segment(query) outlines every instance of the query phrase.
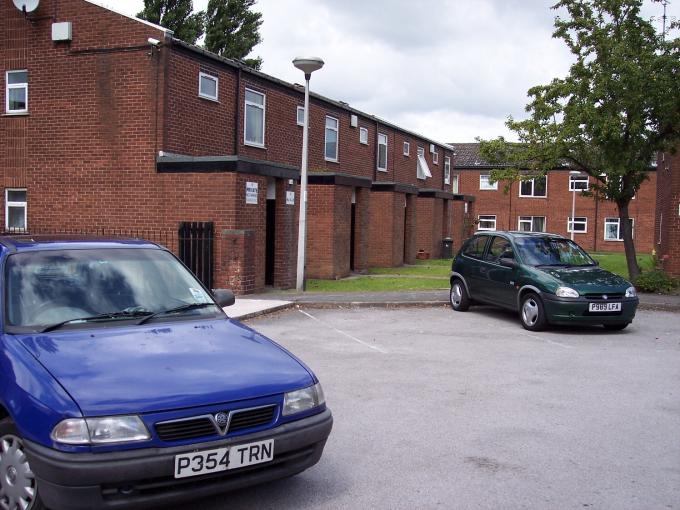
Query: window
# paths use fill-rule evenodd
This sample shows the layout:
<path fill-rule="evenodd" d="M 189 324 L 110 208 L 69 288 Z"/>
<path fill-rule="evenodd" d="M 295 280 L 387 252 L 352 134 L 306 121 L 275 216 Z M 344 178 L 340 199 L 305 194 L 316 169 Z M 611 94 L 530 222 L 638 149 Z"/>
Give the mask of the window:
<path fill-rule="evenodd" d="M 587 217 L 574 217 L 572 220 L 572 217 L 568 217 L 567 232 L 582 233 L 587 233 Z"/>
<path fill-rule="evenodd" d="M 537 177 L 537 178 L 520 182 L 520 197 L 547 197 L 547 176 Z"/>
<path fill-rule="evenodd" d="M 245 144 L 261 147 L 264 147 L 265 117 L 265 95 L 249 89 L 245 89 Z"/>
<path fill-rule="evenodd" d="M 417 178 L 423 180 L 429 177 L 431 178 L 432 176 L 425 158 L 423 149 L 419 147 L 417 153 Z"/>
<path fill-rule="evenodd" d="M 6 189 L 5 196 L 5 227 L 7 231 L 25 231 L 27 227 L 27 189 Z"/>
<path fill-rule="evenodd" d="M 28 71 L 24 70 L 20 71 L 6 71 L 6 113 L 11 114 L 24 113 L 28 113 Z"/>
<path fill-rule="evenodd" d="M 378 152 L 377 169 L 381 171 L 387 171 L 387 146 L 388 140 L 387 135 L 378 132 Z"/>
<path fill-rule="evenodd" d="M 444 184 L 450 184 L 451 176 L 451 161 L 450 157 L 445 157 L 444 162 Z"/>
<path fill-rule="evenodd" d="M 513 252 L 511 243 L 507 239 L 500 237 L 494 237 L 489 249 L 485 258 L 486 261 L 497 263 L 499 262 L 500 258 L 514 258 L 514 254 Z"/>
<path fill-rule="evenodd" d="M 304 126 L 304 106 L 297 106 L 296 111 L 296 121 L 297 125 L 302 126 Z"/>
<path fill-rule="evenodd" d="M 438 163 L 438 153 L 436 149 L 435 149 L 432 154 L 432 158 L 433 164 L 437 165 Z"/>
<path fill-rule="evenodd" d="M 479 215 L 478 218 L 478 230 L 483 231 L 491 231 L 496 230 L 496 215 Z"/>
<path fill-rule="evenodd" d="M 583 175 L 569 175 L 569 191 L 585 191 L 589 189 L 589 181 L 587 175 L 581 176 Z"/>
<path fill-rule="evenodd" d="M 405 141 L 403 144 L 403 155 L 405 156 L 409 156 L 410 154 L 410 143 Z"/>
<path fill-rule="evenodd" d="M 481 259 L 483 255 L 484 251 L 488 238 L 488 236 L 478 236 L 470 239 L 467 243 L 463 249 L 463 255 L 473 258 Z"/>
<path fill-rule="evenodd" d="M 480 185 L 479 189 L 482 190 L 497 190 L 498 188 L 498 182 L 490 183 L 490 174 L 481 174 L 480 177 Z"/>
<path fill-rule="evenodd" d="M 219 100 L 218 99 L 218 88 L 219 80 L 217 77 L 201 72 L 199 74 L 199 97 L 215 101 Z"/>
<path fill-rule="evenodd" d="M 542 216 L 520 216 L 518 220 L 518 231 L 535 232 L 545 232 L 546 218 Z"/>
<path fill-rule="evenodd" d="M 620 218 L 605 218 L 604 240 L 613 241 L 623 241 L 623 233 L 620 227 Z M 632 232 L 634 237 L 634 218 L 629 218 L 630 223 Z"/>
<path fill-rule="evenodd" d="M 328 161 L 332 161 L 337 162 L 338 158 L 338 129 L 339 123 L 338 119 L 326 115 L 325 128 L 325 159 Z"/>
<path fill-rule="evenodd" d="M 363 127 L 362 126 L 359 130 L 359 140 L 361 144 L 368 144 L 368 129 Z"/>
<path fill-rule="evenodd" d="M 459 192 L 459 175 L 457 175 L 459 174 L 453 175 L 452 192 L 455 194 L 458 194 Z"/>

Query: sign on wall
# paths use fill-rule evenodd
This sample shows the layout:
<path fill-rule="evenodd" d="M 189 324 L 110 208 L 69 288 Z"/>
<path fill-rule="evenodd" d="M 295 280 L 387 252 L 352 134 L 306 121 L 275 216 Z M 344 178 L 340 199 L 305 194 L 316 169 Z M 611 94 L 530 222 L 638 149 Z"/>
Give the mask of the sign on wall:
<path fill-rule="evenodd" d="M 286 205 L 294 205 L 295 203 L 295 192 L 293 191 L 287 191 L 286 194 Z"/>
<path fill-rule="evenodd" d="M 258 182 L 246 182 L 246 204 L 258 204 Z"/>

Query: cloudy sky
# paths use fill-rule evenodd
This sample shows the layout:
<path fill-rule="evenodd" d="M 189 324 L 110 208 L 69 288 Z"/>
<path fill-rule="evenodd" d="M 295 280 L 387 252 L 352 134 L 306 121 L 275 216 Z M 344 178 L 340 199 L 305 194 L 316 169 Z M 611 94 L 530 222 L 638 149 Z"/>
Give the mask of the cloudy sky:
<path fill-rule="evenodd" d="M 571 58 L 564 45 L 551 37 L 555 12 L 549 8 L 556 0 L 258 0 L 256 9 L 263 13 L 262 42 L 252 53 L 265 59 L 262 71 L 290 82 L 303 82 L 303 75 L 290 62 L 296 55 L 317 55 L 325 61 L 325 67 L 314 74 L 311 82 L 312 90 L 442 142 L 472 142 L 476 136 L 490 138 L 502 135 L 513 138 L 503 124 L 509 114 L 521 119 L 527 99 L 526 90 L 567 73 Z M 121 12 L 133 15 L 142 8 L 143 0 L 101 0 Z M 644 16 L 661 18 L 662 5 L 645 0 Z M 677 18 L 680 13 L 680 0 L 674 0 L 668 7 L 668 14 Z M 194 0 L 195 9 L 205 9 L 208 0 Z"/>

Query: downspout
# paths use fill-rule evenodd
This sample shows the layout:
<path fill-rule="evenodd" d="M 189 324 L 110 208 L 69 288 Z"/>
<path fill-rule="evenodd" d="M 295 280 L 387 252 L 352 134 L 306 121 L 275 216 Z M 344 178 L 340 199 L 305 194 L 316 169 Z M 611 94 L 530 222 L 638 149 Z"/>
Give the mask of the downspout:
<path fill-rule="evenodd" d="M 235 96 L 234 124 L 235 128 L 234 135 L 234 153 L 237 157 L 239 154 L 239 146 L 240 118 L 240 112 L 239 110 L 241 102 L 241 86 L 242 70 L 239 66 L 237 73 L 237 92 Z"/>
<path fill-rule="evenodd" d="M 599 214 L 599 193 L 597 193 L 595 197 L 595 217 L 594 240 L 594 244 L 593 251 L 597 252 L 598 236 Z"/>

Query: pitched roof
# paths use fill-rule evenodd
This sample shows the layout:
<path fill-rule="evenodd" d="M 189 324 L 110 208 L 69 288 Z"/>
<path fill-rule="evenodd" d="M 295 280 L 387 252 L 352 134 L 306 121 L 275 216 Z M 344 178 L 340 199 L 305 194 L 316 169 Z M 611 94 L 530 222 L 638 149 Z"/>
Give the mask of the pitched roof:
<path fill-rule="evenodd" d="M 501 168 L 507 166 L 503 164 L 492 164 L 482 158 L 479 153 L 479 143 L 459 143 L 451 142 L 448 144 L 454 146 L 455 154 L 453 164 L 453 168 Z"/>

